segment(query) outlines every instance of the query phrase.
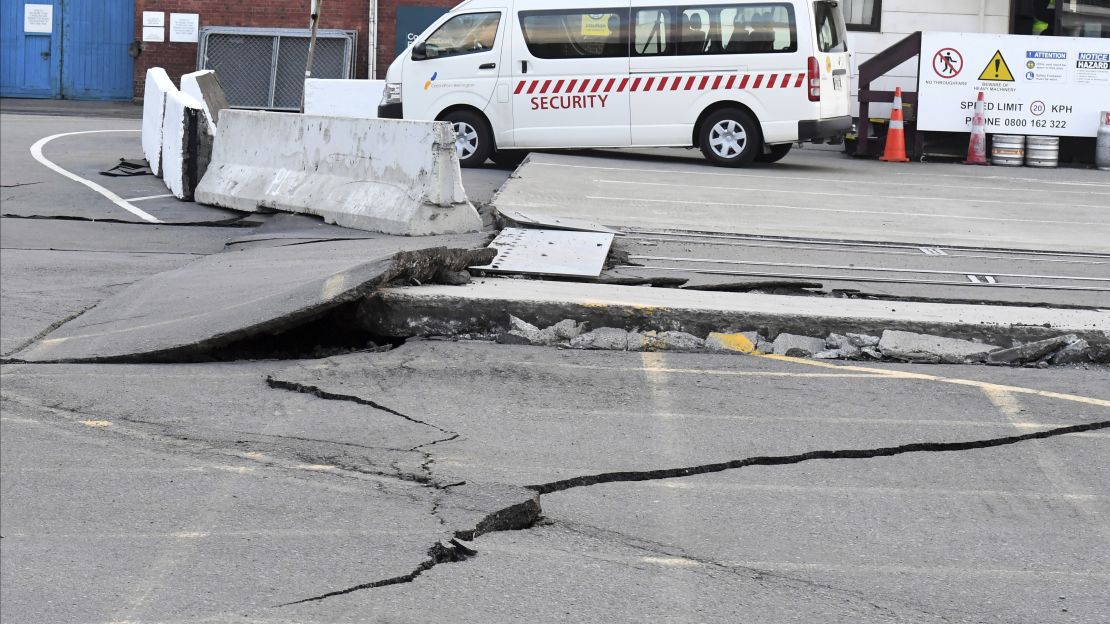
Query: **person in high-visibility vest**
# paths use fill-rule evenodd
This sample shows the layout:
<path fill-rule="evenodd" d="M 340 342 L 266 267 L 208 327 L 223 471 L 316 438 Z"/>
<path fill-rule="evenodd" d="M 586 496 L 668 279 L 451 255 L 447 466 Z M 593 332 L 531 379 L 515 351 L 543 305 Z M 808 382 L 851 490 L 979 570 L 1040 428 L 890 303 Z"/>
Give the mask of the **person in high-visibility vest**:
<path fill-rule="evenodd" d="M 1054 34 L 1055 16 L 1056 11 L 1055 0 L 1040 0 L 1034 4 L 1034 20 L 1032 30 L 1032 35 L 1043 35 L 1050 36 Z"/>

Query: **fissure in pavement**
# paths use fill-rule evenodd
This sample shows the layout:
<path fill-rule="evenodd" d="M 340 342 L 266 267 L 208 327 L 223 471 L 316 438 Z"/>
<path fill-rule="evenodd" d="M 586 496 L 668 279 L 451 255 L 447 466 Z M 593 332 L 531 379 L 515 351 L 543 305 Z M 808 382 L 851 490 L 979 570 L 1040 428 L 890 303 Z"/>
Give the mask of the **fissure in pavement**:
<path fill-rule="evenodd" d="M 448 547 L 439 542 L 429 549 L 429 558 L 407 574 L 361 584 L 280 605 L 287 606 L 318 601 L 363 590 L 412 582 L 438 564 L 460 562 L 478 554 L 457 540 L 471 541 L 483 534 L 532 528 L 539 519 L 542 510 L 539 497 L 578 488 L 610 483 L 638 482 L 689 477 L 756 466 L 782 466 L 820 460 L 844 460 L 884 458 L 916 453 L 947 453 L 993 448 L 1110 428 L 1110 420 L 1061 427 L 1025 434 L 959 442 L 922 442 L 868 449 L 818 450 L 798 454 L 769 456 L 755 456 L 731 461 L 676 468 L 641 471 L 619 471 L 580 476 L 525 487 L 537 493 L 536 500 L 514 504 L 488 515 L 472 530 L 457 530 Z M 268 378 L 267 382 L 273 387 L 308 393 L 323 399 L 357 402 L 445 432 L 446 430 L 357 396 L 330 393 L 315 387 L 288 382 L 282 382 Z"/>

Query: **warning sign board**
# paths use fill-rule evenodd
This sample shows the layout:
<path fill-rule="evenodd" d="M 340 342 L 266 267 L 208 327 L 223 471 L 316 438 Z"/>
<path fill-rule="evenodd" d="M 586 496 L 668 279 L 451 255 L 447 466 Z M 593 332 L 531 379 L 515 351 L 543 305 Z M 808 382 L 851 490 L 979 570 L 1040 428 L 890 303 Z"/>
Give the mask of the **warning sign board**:
<path fill-rule="evenodd" d="M 979 80 L 985 80 L 1011 82 L 1015 81 L 1014 77 L 1009 68 L 1000 50 L 997 50 L 979 77 Z"/>
<path fill-rule="evenodd" d="M 1095 137 L 1103 111 L 1110 100 L 1110 39 L 925 32 L 922 36 L 918 97 L 918 128 L 927 131 L 969 132 L 978 94 L 984 93 L 987 133 L 1053 136 Z"/>

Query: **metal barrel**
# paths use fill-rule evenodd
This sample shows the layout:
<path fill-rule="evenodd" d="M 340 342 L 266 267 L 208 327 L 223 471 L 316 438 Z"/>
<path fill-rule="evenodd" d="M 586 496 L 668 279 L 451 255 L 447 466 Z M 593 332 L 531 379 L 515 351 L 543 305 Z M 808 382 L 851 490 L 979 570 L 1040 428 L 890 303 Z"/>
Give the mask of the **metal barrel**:
<path fill-rule="evenodd" d="M 1035 136 L 1029 136 L 1027 140 L 1025 154 L 1025 165 L 1031 167 L 1053 168 L 1058 166 L 1059 156 L 1059 137 Z"/>
<path fill-rule="evenodd" d="M 1097 137 L 1096 150 L 1096 165 L 1101 170 L 1110 171 L 1110 111 L 1104 111 L 1100 113 L 1101 117 L 1101 121 Z"/>
<path fill-rule="evenodd" d="M 1019 135 L 1011 135 L 997 134 L 991 136 L 991 164 L 1002 166 L 1020 166 L 1024 163 L 1026 137 Z"/>

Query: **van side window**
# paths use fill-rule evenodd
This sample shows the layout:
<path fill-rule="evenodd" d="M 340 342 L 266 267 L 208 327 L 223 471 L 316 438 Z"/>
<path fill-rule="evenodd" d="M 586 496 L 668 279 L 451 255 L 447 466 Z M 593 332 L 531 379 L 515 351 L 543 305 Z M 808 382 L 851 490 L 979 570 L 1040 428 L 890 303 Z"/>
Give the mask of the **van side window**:
<path fill-rule="evenodd" d="M 828 2 L 816 2 L 814 6 L 815 10 L 817 42 L 818 50 L 825 53 L 836 52 L 847 52 L 846 31 L 841 19 L 841 15 L 836 9 L 836 5 Z"/>
<path fill-rule="evenodd" d="M 454 17 L 443 24 L 425 40 L 427 58 L 438 58 L 489 51 L 493 49 L 501 15 L 498 11 L 490 13 L 481 13 L 465 14 Z"/>
<path fill-rule="evenodd" d="M 674 19 L 672 10 L 668 8 L 636 9 L 634 20 L 634 32 L 632 56 L 658 56 L 675 54 L 675 47 L 673 43 L 672 26 Z"/>
<path fill-rule="evenodd" d="M 710 27 L 712 20 L 710 12 L 705 9 L 685 9 L 682 13 L 680 32 L 679 55 L 698 55 L 706 53 L 709 46 L 710 36 Z"/>
<path fill-rule="evenodd" d="M 651 23 L 654 15 L 668 16 L 670 8 L 635 9 L 636 21 L 636 35 L 632 55 L 665 54 L 694 55 L 790 53 L 798 51 L 798 36 L 794 9 L 791 4 L 776 2 L 710 6 L 679 6 L 677 30 L 677 46 L 656 48 L 649 43 L 646 49 L 642 48 L 649 30 L 643 24 Z"/>
<path fill-rule="evenodd" d="M 627 57 L 629 53 L 628 20 L 628 10 L 624 8 L 608 9 L 588 9 L 541 11 L 521 11 L 520 18 L 523 35 L 530 53 L 537 58 L 554 59 Z"/>

